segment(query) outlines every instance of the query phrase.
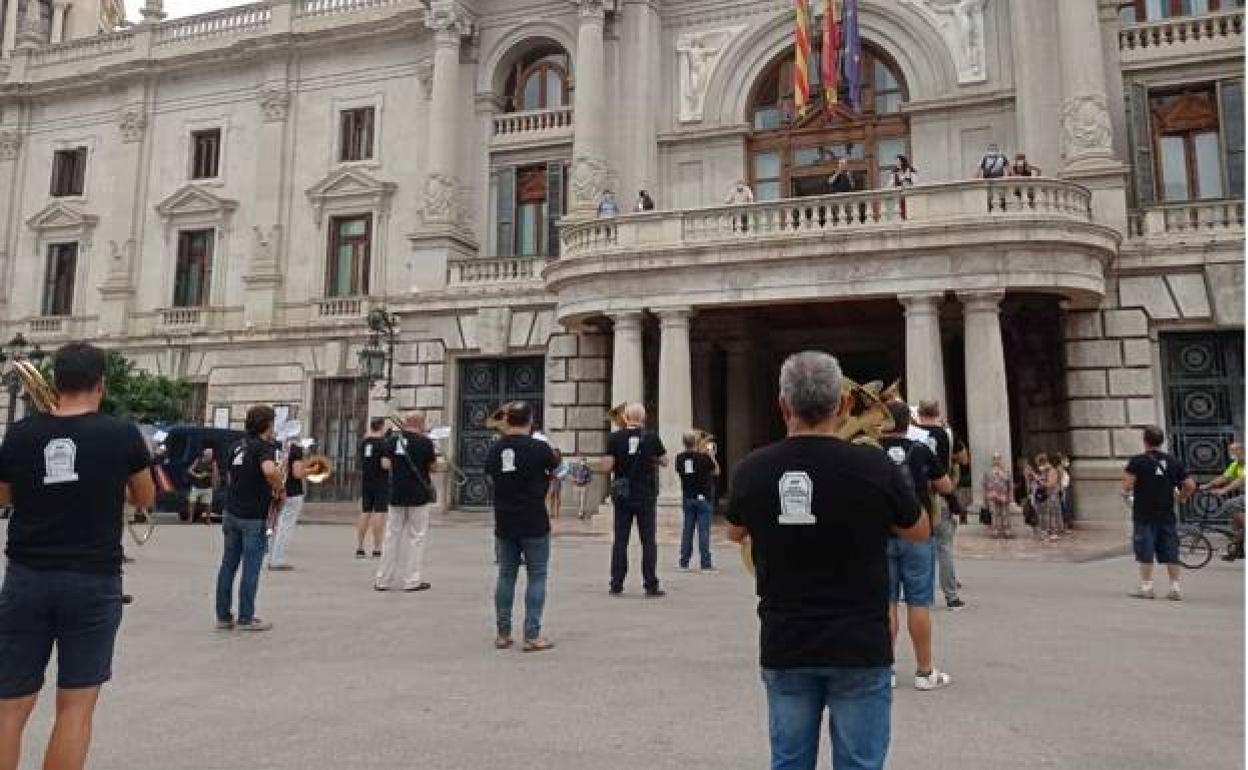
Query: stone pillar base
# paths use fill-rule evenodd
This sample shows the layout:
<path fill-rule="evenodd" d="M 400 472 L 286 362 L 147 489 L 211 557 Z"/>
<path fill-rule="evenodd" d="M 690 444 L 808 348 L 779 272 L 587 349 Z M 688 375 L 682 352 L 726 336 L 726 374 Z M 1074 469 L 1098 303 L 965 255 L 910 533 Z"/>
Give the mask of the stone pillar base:
<path fill-rule="evenodd" d="M 1121 486 L 1122 470 L 1127 461 L 1106 459 L 1102 460 L 1075 460 L 1071 466 L 1072 485 L 1074 490 L 1075 513 L 1078 520 L 1105 521 L 1126 521 L 1131 517 L 1122 497 Z"/>

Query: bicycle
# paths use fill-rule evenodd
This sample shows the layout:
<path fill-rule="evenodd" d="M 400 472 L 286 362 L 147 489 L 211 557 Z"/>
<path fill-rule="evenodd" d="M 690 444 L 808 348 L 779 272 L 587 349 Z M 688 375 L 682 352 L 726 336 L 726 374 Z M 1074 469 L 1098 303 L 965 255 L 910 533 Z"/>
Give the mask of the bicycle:
<path fill-rule="evenodd" d="M 1212 512 L 1188 521 L 1181 521 L 1178 525 L 1178 558 L 1181 565 L 1188 570 L 1199 570 L 1211 561 L 1215 552 L 1215 548 L 1208 535 L 1213 534 L 1227 538 L 1223 551 L 1228 554 L 1234 553 L 1237 540 L 1233 527 L 1228 523 L 1229 518 L 1222 515 L 1222 508 L 1226 502 L 1206 492 L 1196 492 L 1186 509 L 1190 511 Z M 1132 495 L 1124 495 L 1123 499 L 1129 512 L 1132 507 Z M 1196 500 L 1196 496 L 1203 496 L 1202 500 Z"/>

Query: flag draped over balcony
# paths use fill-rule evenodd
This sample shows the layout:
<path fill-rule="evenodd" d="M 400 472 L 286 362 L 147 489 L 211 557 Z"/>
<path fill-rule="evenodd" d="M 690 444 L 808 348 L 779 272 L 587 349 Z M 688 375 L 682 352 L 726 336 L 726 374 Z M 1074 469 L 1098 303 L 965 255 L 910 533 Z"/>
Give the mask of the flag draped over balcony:
<path fill-rule="evenodd" d="M 837 103 L 840 73 L 840 55 L 842 44 L 842 15 L 841 0 L 824 0 L 823 27 L 823 42 L 821 52 L 821 77 L 824 94 L 825 107 Z"/>
<path fill-rule="evenodd" d="M 810 89 L 809 66 L 811 55 L 810 14 L 809 0 L 794 0 L 796 19 L 795 43 L 794 84 L 795 107 L 799 116 L 804 116 L 810 104 Z"/>
<path fill-rule="evenodd" d="M 842 30 L 844 71 L 849 105 L 856 113 L 861 111 L 860 97 L 861 83 L 861 42 L 859 32 L 858 0 L 843 0 Z"/>

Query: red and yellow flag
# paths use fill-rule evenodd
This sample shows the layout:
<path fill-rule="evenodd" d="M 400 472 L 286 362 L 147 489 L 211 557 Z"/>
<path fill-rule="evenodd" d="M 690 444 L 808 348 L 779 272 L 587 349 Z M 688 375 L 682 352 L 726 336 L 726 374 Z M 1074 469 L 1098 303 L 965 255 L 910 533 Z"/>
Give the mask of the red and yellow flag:
<path fill-rule="evenodd" d="M 837 103 L 840 71 L 840 52 L 842 45 L 842 10 L 840 0 L 824 0 L 823 31 L 823 41 L 821 51 L 821 77 L 825 103 L 829 106 Z"/>
<path fill-rule="evenodd" d="M 810 104 L 810 90 L 809 67 L 811 54 L 810 17 L 809 0 L 794 0 L 796 16 L 794 81 L 795 106 L 799 116 L 804 116 Z"/>

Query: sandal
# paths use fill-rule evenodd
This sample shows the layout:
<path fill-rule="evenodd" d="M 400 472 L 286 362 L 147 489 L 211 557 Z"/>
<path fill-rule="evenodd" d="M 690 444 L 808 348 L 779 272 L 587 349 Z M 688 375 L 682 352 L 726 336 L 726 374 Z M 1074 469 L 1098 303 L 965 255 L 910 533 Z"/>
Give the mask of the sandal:
<path fill-rule="evenodd" d="M 503 650 L 511 648 L 514 644 L 514 642 L 512 638 L 508 636 L 499 636 L 495 639 L 494 646 L 496 650 Z"/>
<path fill-rule="evenodd" d="M 538 639 L 526 640 L 523 646 L 523 652 L 538 652 L 552 649 L 556 644 L 543 638 Z"/>

